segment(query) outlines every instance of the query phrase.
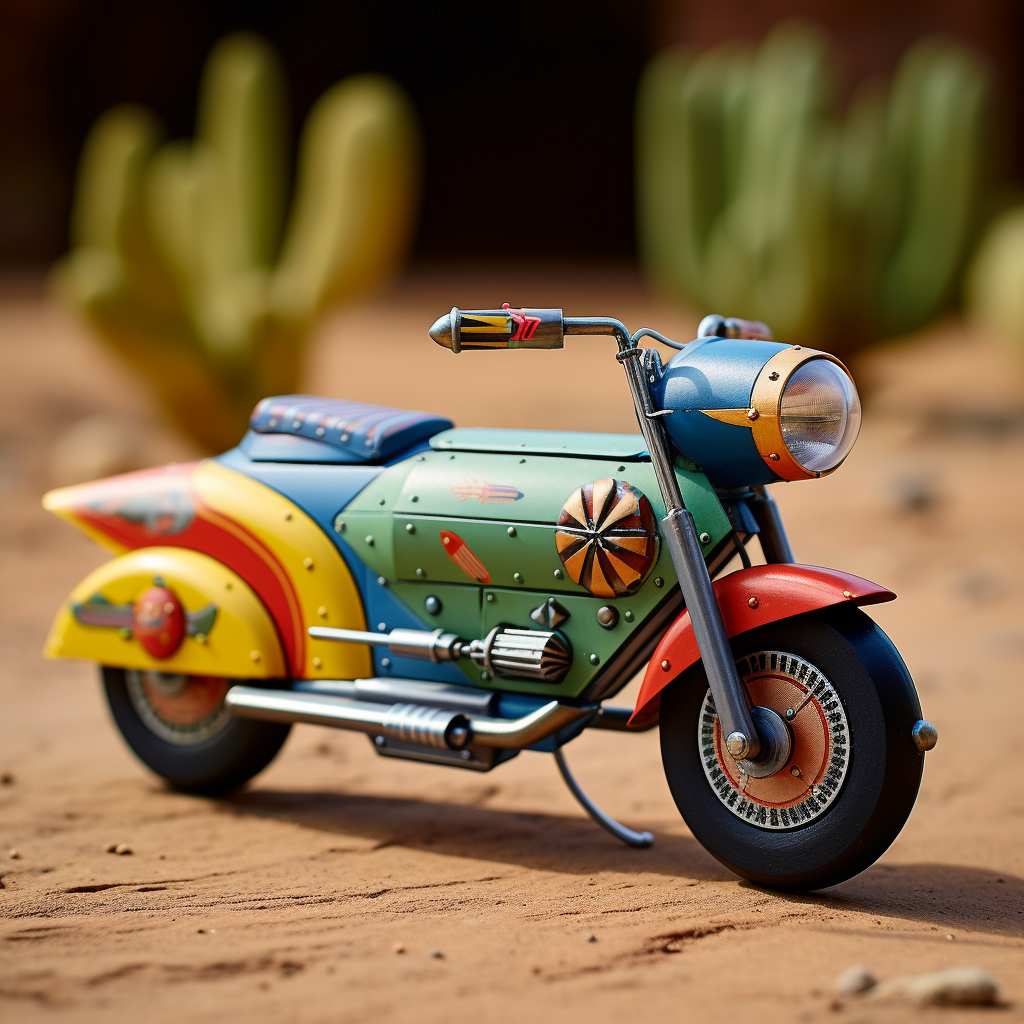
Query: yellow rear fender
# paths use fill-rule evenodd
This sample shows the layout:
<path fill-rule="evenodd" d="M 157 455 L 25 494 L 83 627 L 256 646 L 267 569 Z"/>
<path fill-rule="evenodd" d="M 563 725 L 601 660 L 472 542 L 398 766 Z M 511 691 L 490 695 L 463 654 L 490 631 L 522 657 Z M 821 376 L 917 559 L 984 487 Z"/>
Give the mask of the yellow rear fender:
<path fill-rule="evenodd" d="M 207 554 L 174 547 L 150 547 L 128 552 L 99 567 L 79 584 L 63 605 L 50 630 L 44 651 L 47 657 L 84 658 L 108 666 L 154 670 L 165 673 L 240 678 L 282 678 L 288 673 L 279 634 L 267 609 L 246 582 L 233 571 Z"/>

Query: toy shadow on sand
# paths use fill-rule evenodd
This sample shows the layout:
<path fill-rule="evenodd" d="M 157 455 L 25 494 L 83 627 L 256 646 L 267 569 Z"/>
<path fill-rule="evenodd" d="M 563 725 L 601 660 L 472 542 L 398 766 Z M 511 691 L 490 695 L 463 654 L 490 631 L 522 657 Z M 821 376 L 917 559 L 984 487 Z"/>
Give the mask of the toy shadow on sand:
<path fill-rule="evenodd" d="M 436 803 L 419 800 L 344 794 L 326 791 L 288 792 L 252 789 L 223 800 L 223 805 L 245 814 L 292 823 L 322 832 L 378 840 L 373 850 L 396 845 L 443 855 L 502 863 L 535 870 L 585 875 L 608 871 L 652 874 L 680 880 L 680 884 L 731 881 L 735 877 L 689 836 L 667 834 L 655 828 L 655 846 L 646 850 L 632 850 L 593 830 L 592 824 L 582 816 L 496 810 L 478 805 L 489 793 L 476 797 L 478 803 Z M 824 891 L 805 895 L 772 894 L 775 898 L 813 908 L 828 908 L 841 913 L 865 915 L 865 927 L 884 917 L 926 923 L 944 934 L 962 930 L 1024 939 L 1024 878 L 968 865 L 934 863 L 882 864 L 875 865 L 856 878 Z"/>

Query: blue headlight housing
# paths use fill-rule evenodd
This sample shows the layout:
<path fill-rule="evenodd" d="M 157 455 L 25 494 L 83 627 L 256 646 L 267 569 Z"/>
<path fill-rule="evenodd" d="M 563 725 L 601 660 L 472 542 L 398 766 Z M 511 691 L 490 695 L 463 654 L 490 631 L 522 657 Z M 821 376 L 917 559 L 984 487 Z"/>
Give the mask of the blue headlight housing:
<path fill-rule="evenodd" d="M 672 411 L 662 419 L 672 440 L 685 455 L 698 464 L 716 487 L 741 487 L 822 476 L 837 469 L 855 442 L 861 419 L 860 402 L 848 371 L 836 358 L 822 351 L 753 338 L 697 338 L 662 368 L 649 364 L 652 395 L 657 408 Z"/>

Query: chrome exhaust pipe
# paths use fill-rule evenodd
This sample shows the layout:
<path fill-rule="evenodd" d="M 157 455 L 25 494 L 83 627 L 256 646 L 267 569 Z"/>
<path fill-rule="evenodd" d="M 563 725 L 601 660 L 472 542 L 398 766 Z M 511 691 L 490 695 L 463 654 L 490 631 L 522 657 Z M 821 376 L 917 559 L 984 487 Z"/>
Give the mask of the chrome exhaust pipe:
<path fill-rule="evenodd" d="M 224 705 L 240 717 L 288 723 L 301 722 L 357 731 L 415 745 L 460 750 L 471 744 L 502 749 L 522 749 L 546 738 L 564 727 L 597 710 L 595 706 L 573 707 L 553 701 L 520 718 L 506 719 L 471 715 L 408 703 L 383 704 L 336 696 L 235 685 L 228 690 Z"/>

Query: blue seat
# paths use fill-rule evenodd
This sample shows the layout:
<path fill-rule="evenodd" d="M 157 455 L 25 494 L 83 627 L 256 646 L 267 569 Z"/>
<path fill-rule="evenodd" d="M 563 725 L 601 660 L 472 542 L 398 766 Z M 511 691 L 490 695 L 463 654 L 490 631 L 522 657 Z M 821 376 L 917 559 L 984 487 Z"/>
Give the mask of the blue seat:
<path fill-rule="evenodd" d="M 255 461 L 305 462 L 378 464 L 389 460 L 409 448 L 452 426 L 452 420 L 432 414 L 344 400 L 305 395 L 267 397 L 256 406 L 250 419 L 250 429 L 240 445 L 241 450 Z"/>

